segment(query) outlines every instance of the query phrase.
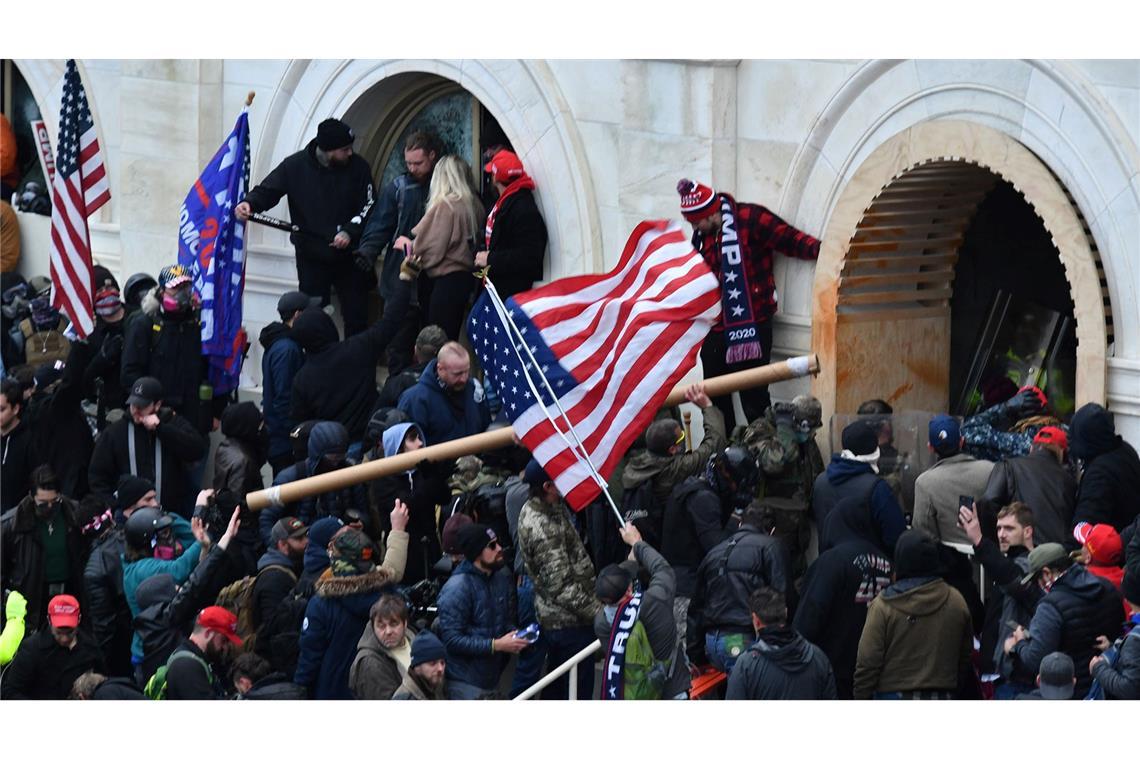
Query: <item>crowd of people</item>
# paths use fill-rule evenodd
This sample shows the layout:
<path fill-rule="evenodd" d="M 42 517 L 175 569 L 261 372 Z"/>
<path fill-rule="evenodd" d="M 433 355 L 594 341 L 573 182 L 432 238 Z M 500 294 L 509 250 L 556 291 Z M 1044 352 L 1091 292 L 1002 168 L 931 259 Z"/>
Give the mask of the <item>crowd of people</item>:
<path fill-rule="evenodd" d="M 482 269 L 505 299 L 542 279 L 547 235 L 529 177 L 512 151 L 495 149 L 484 167 L 495 197 L 487 210 L 468 165 L 428 133 L 414 132 L 403 147 L 407 170 L 373 196 L 370 166 L 352 151 L 355 135 L 345 123 L 329 118 L 306 148 L 282 161 L 235 209 L 244 220 L 288 197 L 300 288 L 279 298 L 279 320 L 262 329 L 262 403 L 214 396 L 204 374 L 197 300 L 188 271 L 176 264 L 119 282 L 102 266 L 94 270 L 95 332 L 76 341 L 36 280 L 5 287 L 4 376 L 0 390 L 0 527 L 4 620 L 0 636 L 3 699 L 349 699 L 456 700 L 518 697 L 598 641 L 598 653 L 541 686 L 543 699 L 685 699 L 696 695 L 734 699 L 1134 699 L 1140 697 L 1140 462 L 1103 407 L 1089 403 L 1061 421 L 1040 388 L 991 382 L 983 411 L 964 420 L 936 414 L 927 427 L 935 464 L 917 478 L 911 510 L 893 473 L 890 405 L 871 399 L 842 431 L 840 448 L 825 462 L 817 437 L 824 423 L 820 402 L 807 394 L 774 403 L 766 388 L 743 392 L 740 425 L 728 397 L 712 399 L 698 382 L 684 396 L 703 413 L 699 446 L 674 409 L 659 412 L 610 478 L 615 511 L 605 499 L 574 512 L 542 465 L 518 444 L 452 461 L 426 461 L 399 473 L 253 511 L 246 500 L 253 492 L 439 444 L 510 424 L 463 342 L 463 324 Z M 814 260 L 820 242 L 756 205 L 685 179 L 677 188 L 698 251 L 722 285 L 723 314 L 700 350 L 705 378 L 769 362 L 775 309 L 774 253 Z M 383 316 L 369 326 L 366 300 L 378 267 Z M 9 331 L 7 306 L 22 298 L 29 314 Z M 335 288 L 344 336 L 329 313 Z"/>

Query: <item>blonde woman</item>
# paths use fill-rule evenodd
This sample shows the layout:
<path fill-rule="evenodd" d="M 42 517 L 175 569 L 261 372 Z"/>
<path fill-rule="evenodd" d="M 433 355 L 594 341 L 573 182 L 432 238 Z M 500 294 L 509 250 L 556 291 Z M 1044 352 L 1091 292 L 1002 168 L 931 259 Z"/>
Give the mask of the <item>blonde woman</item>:
<path fill-rule="evenodd" d="M 484 208 L 474 189 L 470 167 L 461 157 L 446 154 L 435 166 L 429 188 L 429 195 L 424 216 L 411 232 L 411 239 L 402 236 L 395 241 L 396 250 L 412 251 L 422 260 L 423 272 L 419 279 L 419 299 L 428 324 L 436 324 L 443 328 L 450 340 L 457 340 L 469 297 L 476 283 L 473 276 L 475 241 L 482 232 L 485 218 Z"/>

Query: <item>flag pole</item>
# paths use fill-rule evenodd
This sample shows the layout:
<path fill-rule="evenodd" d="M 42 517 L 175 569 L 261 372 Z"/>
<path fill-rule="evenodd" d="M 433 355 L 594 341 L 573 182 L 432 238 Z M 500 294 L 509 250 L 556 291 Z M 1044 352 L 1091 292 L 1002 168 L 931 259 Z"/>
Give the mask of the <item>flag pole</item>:
<path fill-rule="evenodd" d="M 512 428 L 501 428 L 390 457 L 383 458 L 262 490 L 251 492 L 247 495 L 247 507 L 256 511 L 272 505 L 278 506 L 410 470 L 422 463 L 453 460 L 466 455 L 477 454 L 511 445 L 515 439 Z M 704 380 L 706 393 L 711 397 L 725 396 L 733 392 L 820 373 L 817 356 L 813 354 Z M 684 393 L 689 384 L 685 383 L 675 388 L 664 401 L 664 406 L 676 406 L 684 401 Z"/>

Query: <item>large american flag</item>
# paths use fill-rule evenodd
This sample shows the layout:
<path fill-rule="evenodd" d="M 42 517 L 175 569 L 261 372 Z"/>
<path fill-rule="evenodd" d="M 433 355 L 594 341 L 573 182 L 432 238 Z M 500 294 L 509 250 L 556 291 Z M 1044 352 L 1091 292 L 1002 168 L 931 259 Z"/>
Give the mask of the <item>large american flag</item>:
<path fill-rule="evenodd" d="M 643 431 L 675 384 L 695 365 L 698 349 L 721 312 L 718 282 L 677 223 L 660 221 L 640 223 L 631 235 L 615 270 L 604 274 L 570 277 L 507 299 L 503 307 L 531 350 L 529 356 L 498 312 L 489 292 L 484 292 L 471 312 L 468 333 L 487 377 L 497 391 L 517 435 L 551 476 L 572 509 L 584 509 L 602 490 L 574 445 L 578 440 L 602 478 L 608 477 L 633 440 Z M 530 360 L 532 354 L 574 428 L 575 439 Z"/>
<path fill-rule="evenodd" d="M 93 330 L 92 261 L 87 218 L 110 199 L 109 184 L 90 109 L 74 60 L 67 60 L 60 115 L 56 169 L 52 185 L 51 250 L 50 267 L 53 290 L 52 303 L 67 315 L 80 339 L 86 337 Z"/>

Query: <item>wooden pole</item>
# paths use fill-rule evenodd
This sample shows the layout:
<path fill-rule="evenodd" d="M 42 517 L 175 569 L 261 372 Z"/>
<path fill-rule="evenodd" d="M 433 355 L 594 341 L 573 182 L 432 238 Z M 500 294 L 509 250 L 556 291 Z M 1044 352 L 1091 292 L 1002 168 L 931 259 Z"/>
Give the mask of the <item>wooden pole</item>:
<path fill-rule="evenodd" d="M 684 432 L 686 437 L 685 444 L 685 451 L 692 451 L 692 412 L 686 409 L 682 414 Z"/>
<path fill-rule="evenodd" d="M 513 444 L 513 428 L 507 427 L 423 448 L 419 450 L 368 462 L 262 490 L 252 492 L 247 495 L 247 505 L 252 510 L 260 510 L 268 506 L 290 503 L 319 494 L 352 486 L 412 469 L 423 461 L 443 461 L 504 447 Z M 710 397 L 722 396 L 740 390 L 819 373 L 818 358 L 813 354 L 794 358 L 785 361 L 704 380 L 706 392 Z M 664 402 L 664 406 L 675 406 L 683 402 L 686 385 L 675 388 Z"/>

